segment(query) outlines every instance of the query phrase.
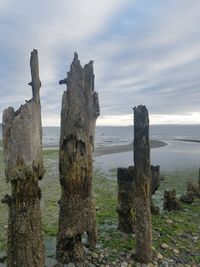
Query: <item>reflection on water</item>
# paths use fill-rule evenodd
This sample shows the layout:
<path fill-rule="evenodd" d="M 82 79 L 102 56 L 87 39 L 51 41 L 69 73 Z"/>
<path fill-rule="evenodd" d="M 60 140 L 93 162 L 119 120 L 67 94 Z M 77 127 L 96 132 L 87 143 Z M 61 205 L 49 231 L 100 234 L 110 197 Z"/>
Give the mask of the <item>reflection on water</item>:
<path fill-rule="evenodd" d="M 162 147 L 151 150 L 151 165 L 160 165 L 162 171 L 169 171 L 180 170 L 191 168 L 198 168 L 200 165 L 200 143 L 196 143 L 176 141 L 169 141 L 167 146 Z M 114 168 L 121 167 L 128 167 L 129 165 L 133 165 L 133 152 L 131 151 L 129 152 L 119 153 L 99 156 L 95 158 L 95 167 L 102 168 L 106 171 Z"/>

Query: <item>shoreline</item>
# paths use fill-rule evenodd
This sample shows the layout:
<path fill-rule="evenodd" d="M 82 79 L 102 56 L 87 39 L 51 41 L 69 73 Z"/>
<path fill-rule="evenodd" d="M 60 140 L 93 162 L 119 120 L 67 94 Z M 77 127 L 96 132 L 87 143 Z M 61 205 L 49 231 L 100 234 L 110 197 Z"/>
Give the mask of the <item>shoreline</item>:
<path fill-rule="evenodd" d="M 98 147 L 94 148 L 94 157 L 110 154 L 121 153 L 131 151 L 133 151 L 133 144 L 131 143 L 129 144 L 123 145 L 119 145 L 107 147 Z M 155 140 L 150 140 L 150 149 L 160 148 L 161 147 L 166 146 L 169 144 L 163 141 Z M 51 145 L 47 146 L 43 146 L 43 151 L 53 150 L 58 152 L 59 148 L 55 146 L 50 146 Z"/>
<path fill-rule="evenodd" d="M 196 143 L 200 143 L 200 139 L 175 139 L 175 141 L 179 141 L 188 142 Z"/>
<path fill-rule="evenodd" d="M 122 145 L 107 147 L 98 147 L 94 149 L 94 156 L 100 156 L 108 154 L 120 153 L 124 152 L 133 151 L 133 145 L 132 143 L 127 145 Z M 169 145 L 166 142 L 157 140 L 150 140 L 150 148 L 152 149 L 161 147 Z"/>
<path fill-rule="evenodd" d="M 133 145 L 131 142 L 130 144 L 122 145 L 118 145 L 107 147 L 95 147 L 94 150 L 94 157 L 110 154 L 121 153 L 131 151 L 133 151 Z M 163 147 L 168 145 L 169 144 L 165 141 L 155 140 L 150 140 L 150 148 L 153 149 Z M 59 149 L 59 147 L 55 145 L 44 145 L 43 147 L 43 151 L 54 150 L 54 151 L 58 151 Z M 200 144 L 200 140 L 198 139 L 174 139 L 174 141 L 183 142 L 197 143 Z M 3 150 L 2 141 L 1 139 L 0 141 L 0 151 L 2 151 Z"/>

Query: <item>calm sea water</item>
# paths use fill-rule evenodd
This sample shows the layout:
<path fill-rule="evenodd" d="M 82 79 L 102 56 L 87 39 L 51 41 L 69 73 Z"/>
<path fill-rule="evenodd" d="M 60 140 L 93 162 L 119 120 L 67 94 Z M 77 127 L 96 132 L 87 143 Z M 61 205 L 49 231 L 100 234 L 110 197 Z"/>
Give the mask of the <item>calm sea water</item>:
<path fill-rule="evenodd" d="M 193 168 L 198 170 L 200 163 L 200 143 L 178 141 L 178 139 L 195 140 L 200 140 L 200 125 L 154 125 L 150 127 L 150 138 L 165 141 L 169 145 L 151 150 L 151 164 L 162 166 L 162 170 L 169 170 L 173 171 L 177 169 L 184 169 Z M 108 147 L 120 145 L 126 145 L 132 143 L 133 139 L 133 127 L 129 126 L 125 127 L 96 127 L 96 134 L 95 147 Z M 120 166 L 122 167 L 126 167 L 133 164 L 133 152 L 128 152 L 118 153 L 99 156 L 94 159 L 95 167 L 103 168 L 105 170 L 109 170 Z M 43 145 L 46 147 L 58 147 L 60 132 L 60 127 L 43 127 Z M 1 126 L 0 128 L 0 141 L 2 138 Z"/>
<path fill-rule="evenodd" d="M 200 140 L 200 125 L 151 125 L 150 128 L 150 138 L 153 139 L 162 140 L 166 141 L 180 139 L 196 139 Z M 95 147 L 107 147 L 119 145 L 123 145 L 130 144 L 133 140 L 133 126 L 121 127 L 108 127 L 98 126 L 96 129 Z M 58 147 L 60 134 L 60 127 L 43 127 L 43 144 L 46 148 L 46 146 Z M 2 138 L 2 131 L 0 126 L 0 141 Z"/>

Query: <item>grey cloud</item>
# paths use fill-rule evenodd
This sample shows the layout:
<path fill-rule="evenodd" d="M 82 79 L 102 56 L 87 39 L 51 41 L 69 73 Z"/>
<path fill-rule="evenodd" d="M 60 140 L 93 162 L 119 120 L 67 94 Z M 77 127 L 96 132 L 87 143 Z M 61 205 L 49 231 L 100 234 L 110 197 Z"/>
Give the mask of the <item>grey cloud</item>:
<path fill-rule="evenodd" d="M 76 5 L 73 0 L 67 1 L 60 0 L 55 3 L 47 1 L 35 1 L 30 5 L 27 1 L 23 0 L 21 5 L 17 7 L 8 1 L 0 20 L 1 38 L 0 51 L 0 112 L 9 105 L 17 105 L 30 97 L 31 91 L 26 84 L 30 81 L 29 60 L 29 53 L 32 48 L 38 48 L 40 59 L 40 74 L 43 85 L 41 91 L 43 117 L 49 117 L 51 113 L 59 119 L 62 93 L 65 88 L 57 85 L 58 80 L 65 77 L 73 56 L 73 51 L 78 50 L 82 65 L 91 59 L 95 61 L 96 90 L 99 92 L 102 116 L 129 114 L 133 105 L 146 104 L 153 114 L 179 114 L 199 111 L 200 55 L 199 17 L 200 3 L 195 0 L 191 2 L 185 0 L 158 2 L 146 0 L 140 1 L 124 1 L 118 0 L 104 1 L 79 1 Z"/>

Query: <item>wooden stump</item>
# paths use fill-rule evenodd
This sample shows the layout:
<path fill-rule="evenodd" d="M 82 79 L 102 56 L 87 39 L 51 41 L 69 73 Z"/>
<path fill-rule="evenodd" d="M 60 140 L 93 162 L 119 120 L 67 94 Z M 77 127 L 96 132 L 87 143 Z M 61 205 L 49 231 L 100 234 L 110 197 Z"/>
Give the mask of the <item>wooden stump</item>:
<path fill-rule="evenodd" d="M 23 105 L 16 111 L 11 107 L 3 111 L 3 148 L 5 167 L 5 174 L 7 181 L 11 183 L 11 196 L 6 195 L 2 202 L 7 203 L 9 208 L 7 255 L 7 267 L 44 267 L 45 262 L 43 242 L 41 228 L 41 218 L 40 205 L 41 191 L 38 185 L 38 180 L 42 179 L 44 172 L 42 154 L 42 139 L 41 112 L 39 91 L 41 84 L 39 77 L 38 55 L 36 50 L 32 50 L 30 63 L 32 79 L 31 86 L 32 86 L 33 98 Z"/>
<path fill-rule="evenodd" d="M 176 190 L 168 191 L 165 190 L 164 193 L 164 200 L 163 207 L 164 209 L 169 211 L 176 210 L 181 210 L 181 207 L 179 199 L 176 196 Z"/>
<path fill-rule="evenodd" d="M 156 206 L 153 201 L 152 197 L 158 189 L 158 188 L 160 185 L 161 178 L 160 175 L 160 166 L 152 166 L 151 164 L 150 168 L 151 174 L 151 181 L 150 192 L 151 190 L 150 194 L 151 196 L 150 201 L 151 213 L 155 215 L 157 215 L 161 212 L 160 211 L 159 207 Z"/>
<path fill-rule="evenodd" d="M 61 198 L 59 202 L 60 207 L 59 220 L 59 228 L 57 238 L 57 244 L 56 257 L 59 262 L 63 263 L 67 263 L 71 261 L 80 261 L 83 257 L 83 247 L 81 239 L 83 233 L 87 231 L 88 239 L 88 243 L 90 247 L 94 247 L 97 240 L 97 234 L 95 212 L 95 206 L 92 195 L 93 162 L 92 158 L 94 145 L 95 130 L 96 120 L 100 113 L 98 95 L 94 90 L 94 85 L 93 62 L 91 61 L 83 67 L 81 65 L 75 52 L 73 61 L 70 70 L 67 74 L 67 78 L 60 81 L 60 84 L 66 83 L 67 89 L 63 94 L 61 114 L 61 126 L 60 143 L 59 162 L 60 182 L 62 191 Z"/>
<path fill-rule="evenodd" d="M 199 169 L 199 173 L 198 182 L 199 193 L 200 195 L 200 167 Z"/>
<path fill-rule="evenodd" d="M 118 213 L 118 229 L 123 232 L 126 233 L 134 233 L 135 231 L 135 207 L 134 203 L 135 187 L 135 182 L 136 176 L 134 166 L 130 166 L 127 168 L 118 168 L 117 172 L 118 190 L 118 205 L 116 210 Z M 152 166 L 151 164 L 150 169 L 151 173 L 150 190 L 150 199 L 151 213 L 157 215 L 161 212 L 160 211 L 159 207 L 155 206 L 152 199 L 152 195 L 155 194 L 156 191 L 160 185 L 160 166 Z"/>
<path fill-rule="evenodd" d="M 134 186 L 135 173 L 134 168 L 135 167 L 131 166 L 128 168 L 118 168 L 117 172 L 118 188 L 118 205 L 117 209 L 118 215 L 118 229 L 123 232 L 128 233 L 132 233 L 134 232 L 135 222 L 135 218 L 134 197 L 134 190 L 135 184 Z"/>
<path fill-rule="evenodd" d="M 136 212 L 135 230 L 136 242 L 136 258 L 139 262 L 148 263 L 152 261 L 152 250 L 151 246 L 152 242 L 152 225 L 151 221 L 150 198 L 151 175 L 150 168 L 150 158 L 149 135 L 149 123 L 148 112 L 145 106 L 139 106 L 134 109 L 134 162 L 136 175 L 135 188 L 135 196 L 134 201 Z"/>

